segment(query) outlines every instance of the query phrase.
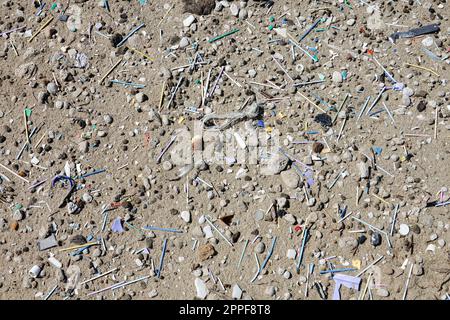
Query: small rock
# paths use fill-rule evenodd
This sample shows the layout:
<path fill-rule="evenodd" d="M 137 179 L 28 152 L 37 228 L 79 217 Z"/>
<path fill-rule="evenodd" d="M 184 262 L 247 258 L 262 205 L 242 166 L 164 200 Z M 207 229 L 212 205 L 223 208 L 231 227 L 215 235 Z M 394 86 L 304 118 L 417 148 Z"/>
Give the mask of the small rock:
<path fill-rule="evenodd" d="M 203 245 L 199 246 L 198 251 L 198 256 L 200 260 L 200 261 L 204 261 L 215 255 L 216 253 L 214 246 L 211 244 L 210 243 Z"/>
<path fill-rule="evenodd" d="M 425 38 L 424 38 L 421 43 L 422 43 L 423 46 L 428 47 L 432 46 L 434 42 L 433 38 L 429 36 Z"/>
<path fill-rule="evenodd" d="M 281 179 L 286 186 L 291 189 L 293 189 L 297 188 L 299 183 L 300 179 L 299 175 L 292 169 L 289 169 L 291 170 L 281 172 L 280 175 Z"/>
<path fill-rule="evenodd" d="M 263 242 L 259 242 L 255 247 L 254 251 L 259 254 L 263 253 L 265 250 L 265 244 Z"/>
<path fill-rule="evenodd" d="M 264 161 L 260 169 L 260 174 L 263 175 L 269 176 L 278 174 L 285 169 L 288 163 L 288 158 L 284 156 L 277 154 L 271 157 L 267 160 L 262 160 Z"/>
<path fill-rule="evenodd" d="M 389 295 L 389 291 L 383 288 L 380 288 L 376 290 L 376 294 L 381 297 L 388 297 Z"/>
<path fill-rule="evenodd" d="M 359 175 L 361 179 L 367 179 L 369 176 L 369 166 L 364 162 L 360 162 L 357 165 L 358 170 L 359 168 Z"/>
<path fill-rule="evenodd" d="M 236 283 L 233 287 L 232 294 L 232 298 L 235 299 L 241 299 L 242 295 L 242 290 Z"/>
<path fill-rule="evenodd" d="M 400 235 L 404 236 L 408 235 L 409 231 L 409 226 L 405 224 L 401 224 L 399 230 Z"/>
<path fill-rule="evenodd" d="M 188 46 L 189 44 L 189 39 L 187 37 L 183 37 L 180 41 L 179 44 L 179 48 L 184 48 Z"/>
<path fill-rule="evenodd" d="M 230 10 L 232 15 L 234 16 L 238 16 L 240 9 L 237 5 L 238 4 L 232 3 L 230 6 Z"/>
<path fill-rule="evenodd" d="M 332 81 L 336 83 L 340 83 L 343 82 L 343 78 L 341 73 L 337 71 L 334 71 L 332 75 Z"/>
<path fill-rule="evenodd" d="M 256 210 L 254 217 L 256 221 L 260 221 L 264 219 L 264 211 L 260 209 Z"/>
<path fill-rule="evenodd" d="M 80 142 L 78 146 L 78 150 L 82 153 L 87 153 L 89 149 L 89 143 L 87 141 L 83 141 L 81 142 Z"/>
<path fill-rule="evenodd" d="M 185 27 L 189 27 L 192 23 L 194 23 L 196 19 L 195 16 L 191 15 L 188 16 L 188 17 L 183 20 L 183 24 Z"/>
<path fill-rule="evenodd" d="M 289 249 L 288 248 L 287 253 L 286 255 L 288 259 L 295 259 L 296 257 L 297 252 L 296 251 L 295 249 Z"/>
<path fill-rule="evenodd" d="M 148 294 L 149 298 L 153 298 L 157 296 L 158 294 L 157 290 L 156 289 L 152 289 Z"/>
<path fill-rule="evenodd" d="M 190 223 L 191 221 L 191 215 L 189 211 L 182 211 L 180 214 L 181 218 L 187 223 Z"/>
<path fill-rule="evenodd" d="M 248 17 L 248 11 L 245 9 L 241 9 L 239 13 L 239 19 L 244 20 Z"/>
<path fill-rule="evenodd" d="M 24 219 L 24 213 L 20 210 L 15 210 L 13 214 L 12 219 L 15 221 L 20 221 Z"/>
<path fill-rule="evenodd" d="M 267 286 L 269 287 L 266 287 L 265 292 L 264 290 L 265 295 L 269 296 L 270 297 L 274 296 L 276 292 L 275 287 L 271 286 Z"/>
<path fill-rule="evenodd" d="M 314 142 L 312 148 L 313 152 L 318 153 L 322 153 L 320 152 L 324 149 L 324 145 L 322 143 L 318 142 Z"/>
<path fill-rule="evenodd" d="M 418 264 L 414 264 L 413 269 L 413 275 L 418 276 L 422 276 L 424 274 L 424 270 L 423 266 Z"/>
<path fill-rule="evenodd" d="M 194 283 L 196 288 L 196 296 L 201 299 L 205 299 L 209 292 L 204 281 L 199 278 L 196 278 Z"/>
<path fill-rule="evenodd" d="M 423 112 L 426 108 L 427 103 L 426 102 L 426 101 L 421 100 L 417 105 L 417 109 L 419 112 Z"/>
<path fill-rule="evenodd" d="M 433 244 L 429 244 L 426 249 L 427 252 L 430 251 L 434 253 L 435 253 L 436 247 L 437 246 Z"/>
<path fill-rule="evenodd" d="M 142 103 L 149 99 L 148 98 L 144 93 L 140 92 L 138 93 L 137 93 L 135 97 L 137 102 L 140 103 Z"/>
<path fill-rule="evenodd" d="M 371 237 L 371 244 L 376 247 L 377 246 L 379 246 L 381 244 L 382 238 L 380 234 L 376 232 L 374 232 Z"/>
<path fill-rule="evenodd" d="M 296 217 L 291 214 L 287 214 L 283 216 L 284 221 L 285 220 L 292 225 L 294 225 L 296 222 Z"/>
<path fill-rule="evenodd" d="M 47 90 L 50 94 L 55 95 L 57 93 L 58 89 L 57 85 L 53 82 L 49 82 L 47 85 Z"/>

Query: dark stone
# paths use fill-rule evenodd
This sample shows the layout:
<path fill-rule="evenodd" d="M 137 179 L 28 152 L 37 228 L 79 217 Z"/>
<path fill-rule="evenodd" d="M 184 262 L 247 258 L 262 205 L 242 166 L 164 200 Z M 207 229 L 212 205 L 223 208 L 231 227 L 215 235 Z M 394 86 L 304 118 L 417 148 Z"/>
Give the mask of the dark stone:
<path fill-rule="evenodd" d="M 215 0 L 183 0 L 184 6 L 184 11 L 187 12 L 198 15 L 209 15 L 215 7 Z"/>
<path fill-rule="evenodd" d="M 110 40 L 113 47 L 115 47 L 122 41 L 123 37 L 121 34 L 117 34 L 117 33 L 113 35 Z"/>
<path fill-rule="evenodd" d="M 324 145 L 322 143 L 318 142 L 314 142 L 312 147 L 313 151 L 313 152 L 318 153 L 319 153 L 324 149 Z"/>
<path fill-rule="evenodd" d="M 380 234 L 376 232 L 374 232 L 371 236 L 371 244 L 376 247 L 380 245 L 382 241 L 382 238 Z"/>
<path fill-rule="evenodd" d="M 327 127 L 331 127 L 332 125 L 332 120 L 330 116 L 324 113 L 323 113 L 315 116 L 314 121 L 317 122 L 322 125 L 322 127 L 326 128 Z"/>
<path fill-rule="evenodd" d="M 421 100 L 418 104 L 417 106 L 417 110 L 420 112 L 423 112 L 426 108 L 427 103 L 425 101 Z"/>
<path fill-rule="evenodd" d="M 87 241 L 84 236 L 80 235 L 76 235 L 71 238 L 70 242 L 77 245 L 81 245 L 87 243 Z"/>
<path fill-rule="evenodd" d="M 367 239 L 367 237 L 363 235 L 359 236 L 357 240 L 359 244 L 363 244 Z"/>

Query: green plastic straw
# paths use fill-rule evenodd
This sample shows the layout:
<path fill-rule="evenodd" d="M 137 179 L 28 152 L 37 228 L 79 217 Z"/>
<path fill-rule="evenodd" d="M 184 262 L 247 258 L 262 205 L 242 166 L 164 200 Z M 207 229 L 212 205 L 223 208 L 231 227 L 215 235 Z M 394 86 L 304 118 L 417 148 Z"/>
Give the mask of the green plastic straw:
<path fill-rule="evenodd" d="M 214 42 L 228 36 L 233 34 L 241 30 L 238 29 L 234 29 L 228 32 L 213 38 L 207 41 L 210 43 Z"/>

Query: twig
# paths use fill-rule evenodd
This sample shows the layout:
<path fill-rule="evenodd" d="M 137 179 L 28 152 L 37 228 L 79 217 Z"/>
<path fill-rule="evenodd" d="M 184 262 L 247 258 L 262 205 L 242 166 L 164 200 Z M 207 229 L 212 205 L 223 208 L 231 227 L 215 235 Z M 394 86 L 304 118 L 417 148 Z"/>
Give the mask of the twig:
<path fill-rule="evenodd" d="M 437 140 L 437 131 L 438 119 L 438 115 L 439 107 L 437 107 L 435 111 L 435 117 L 434 132 L 434 139 Z"/>
<path fill-rule="evenodd" d="M 2 164 L 0 162 L 0 166 L 4 169 L 18 178 L 29 184 L 30 183 L 29 180 L 26 179 L 17 174 Z"/>
<path fill-rule="evenodd" d="M 254 282 L 260 273 L 260 265 L 258 257 L 256 253 L 254 253 L 254 255 L 256 262 L 257 266 L 257 270 L 254 276 L 250 281 L 250 283 Z"/>
<path fill-rule="evenodd" d="M 49 16 L 51 17 L 36 31 L 36 33 L 27 41 L 30 42 L 46 27 L 53 19 L 53 16 Z"/>
<path fill-rule="evenodd" d="M 112 269 L 106 272 L 89 279 L 82 282 L 81 281 L 80 285 L 86 284 L 85 283 L 93 281 L 97 279 L 105 276 L 117 270 L 119 268 L 116 268 Z"/>
<path fill-rule="evenodd" d="M 164 81 L 162 86 L 160 98 L 159 103 L 159 107 L 158 109 L 160 112 L 163 105 L 164 96 L 164 92 L 166 84 L 166 81 Z"/>
<path fill-rule="evenodd" d="M 206 217 L 205 218 L 205 219 L 215 231 L 219 233 L 219 234 L 229 245 L 233 247 L 233 244 L 227 239 L 223 233 L 219 231 L 217 227 Z"/>
<path fill-rule="evenodd" d="M 238 263 L 238 268 L 239 268 L 244 257 L 247 246 L 248 246 L 249 240 L 246 240 L 245 244 Z"/>
<path fill-rule="evenodd" d="M 412 262 L 411 265 L 408 276 L 406 280 L 404 292 L 402 299 L 403 300 L 407 299 L 406 298 L 409 284 L 412 274 L 412 272 L 414 265 Z"/>
<path fill-rule="evenodd" d="M 326 113 L 326 111 L 324 110 L 312 101 L 307 97 L 300 92 L 297 92 L 300 96 L 307 100 L 308 102 L 321 111 L 321 112 Z"/>
<path fill-rule="evenodd" d="M 421 69 L 428 71 L 439 77 L 440 75 L 434 71 L 428 68 L 423 67 L 418 65 L 407 63 L 405 63 L 405 65 Z"/>
<path fill-rule="evenodd" d="M 272 57 L 273 59 L 280 68 L 286 75 L 291 81 L 292 82 L 294 82 L 293 78 L 289 75 L 289 74 L 284 68 L 273 55 Z"/>
<path fill-rule="evenodd" d="M 364 273 L 371 267 L 380 261 L 385 257 L 383 256 L 381 256 L 378 258 L 370 264 L 360 272 L 355 276 L 358 277 L 359 277 Z"/>
<path fill-rule="evenodd" d="M 120 59 L 114 64 L 101 79 L 100 78 L 99 84 L 102 84 L 103 82 L 116 67 L 122 62 L 123 58 Z"/>

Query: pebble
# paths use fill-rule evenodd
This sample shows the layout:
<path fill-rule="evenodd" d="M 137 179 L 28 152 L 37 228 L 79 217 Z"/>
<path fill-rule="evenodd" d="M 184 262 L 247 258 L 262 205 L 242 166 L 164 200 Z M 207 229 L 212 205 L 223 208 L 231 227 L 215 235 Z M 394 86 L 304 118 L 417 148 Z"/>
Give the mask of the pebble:
<path fill-rule="evenodd" d="M 255 247 L 254 251 L 259 254 L 263 253 L 265 250 L 265 244 L 263 242 L 259 242 Z"/>
<path fill-rule="evenodd" d="M 361 179 L 365 179 L 369 178 L 369 167 L 367 163 L 363 162 L 359 162 L 357 165 L 357 167 L 359 171 L 359 176 Z"/>
<path fill-rule="evenodd" d="M 180 215 L 184 222 L 189 223 L 191 222 L 191 215 L 189 211 L 182 211 L 180 214 Z"/>
<path fill-rule="evenodd" d="M 55 95 L 57 93 L 58 89 L 57 85 L 53 82 L 49 82 L 47 85 L 47 90 L 50 94 Z"/>
<path fill-rule="evenodd" d="M 378 296 L 383 297 L 388 297 L 389 295 L 389 291 L 383 288 L 380 288 L 375 291 Z"/>
<path fill-rule="evenodd" d="M 203 232 L 205 236 L 206 239 L 212 238 L 214 237 L 212 231 L 211 227 L 208 225 L 203 227 Z"/>
<path fill-rule="evenodd" d="M 158 296 L 158 291 L 155 289 L 151 289 L 153 290 L 149 291 L 148 296 L 150 298 L 156 298 L 154 297 Z"/>
<path fill-rule="evenodd" d="M 371 244 L 376 247 L 377 246 L 379 246 L 381 244 L 382 238 L 380 234 L 376 232 L 374 232 L 371 236 Z"/>
<path fill-rule="evenodd" d="M 194 23 L 196 20 L 195 16 L 191 15 L 190 15 L 184 19 L 183 22 L 184 27 L 190 27 L 192 23 Z"/>
<path fill-rule="evenodd" d="M 189 44 L 189 39 L 187 37 L 183 37 L 180 41 L 179 44 L 179 48 L 183 49 L 184 48 L 188 46 Z"/>
<path fill-rule="evenodd" d="M 257 71 L 253 69 L 249 69 L 248 72 L 250 78 L 255 78 L 257 74 Z"/>
<path fill-rule="evenodd" d="M 214 246 L 211 244 L 210 243 L 203 245 L 199 246 L 198 250 L 198 254 L 200 261 L 204 261 L 210 258 L 216 254 L 216 252 Z"/>
<path fill-rule="evenodd" d="M 83 141 L 81 142 L 80 142 L 78 146 L 78 150 L 82 153 L 87 153 L 89 149 L 89 145 L 88 141 Z"/>
<path fill-rule="evenodd" d="M 20 221 L 24 219 L 24 215 L 22 211 L 18 210 L 15 210 L 13 213 L 12 217 L 14 221 Z"/>
<path fill-rule="evenodd" d="M 298 186 L 300 179 L 299 175 L 292 169 L 286 171 L 284 171 L 280 173 L 280 176 L 282 181 L 288 188 L 292 189 L 296 189 Z"/>
<path fill-rule="evenodd" d="M 248 17 L 248 13 L 247 9 L 243 9 L 241 8 L 239 12 L 239 19 L 244 20 Z"/>
<path fill-rule="evenodd" d="M 293 259 L 293 261 L 296 257 L 297 253 L 295 249 L 288 249 L 287 251 L 287 255 L 286 255 L 288 259 Z"/>
<path fill-rule="evenodd" d="M 269 160 L 265 161 L 265 163 L 261 165 L 260 172 L 261 175 L 270 176 L 278 174 L 285 169 L 288 163 L 288 159 L 285 157 L 277 154 L 277 155 L 270 157 Z"/>
<path fill-rule="evenodd" d="M 204 281 L 199 278 L 196 278 L 194 283 L 196 288 L 196 296 L 201 299 L 205 299 L 209 293 L 209 291 Z"/>
<path fill-rule="evenodd" d="M 422 276 L 424 274 L 424 270 L 423 266 L 418 264 L 414 264 L 412 272 L 414 276 Z"/>
<path fill-rule="evenodd" d="M 137 93 L 135 97 L 137 102 L 140 103 L 142 103 L 149 99 L 148 98 L 144 93 L 140 92 L 138 93 Z"/>
<path fill-rule="evenodd" d="M 262 221 L 264 218 L 264 211 L 259 209 L 257 210 L 256 211 L 254 217 L 256 221 Z"/>
<path fill-rule="evenodd" d="M 273 286 L 267 286 L 264 292 L 266 296 L 271 297 L 275 295 L 276 293 L 275 287 Z"/>
<path fill-rule="evenodd" d="M 337 71 L 334 71 L 332 75 L 332 81 L 335 83 L 339 83 L 343 82 L 343 78 L 341 73 Z"/>
<path fill-rule="evenodd" d="M 399 231 L 400 235 L 405 236 L 409 234 L 409 226 L 405 224 L 401 224 L 399 228 Z"/>
<path fill-rule="evenodd" d="M 283 216 L 283 219 L 287 221 L 289 224 L 294 225 L 296 223 L 297 219 L 291 214 L 287 214 Z"/>
<path fill-rule="evenodd" d="M 231 15 L 236 16 L 238 16 L 240 9 L 237 4 L 233 3 L 230 5 L 230 9 Z"/>
<path fill-rule="evenodd" d="M 241 299 L 242 295 L 242 293 L 243 293 L 241 288 L 236 284 L 233 286 L 232 293 L 232 298 L 235 299 L 239 299 L 237 300 Z"/>
<path fill-rule="evenodd" d="M 427 47 L 431 47 L 433 45 L 434 41 L 432 37 L 425 37 L 421 42 L 423 46 Z"/>

